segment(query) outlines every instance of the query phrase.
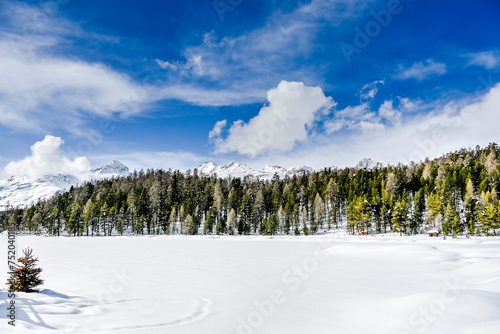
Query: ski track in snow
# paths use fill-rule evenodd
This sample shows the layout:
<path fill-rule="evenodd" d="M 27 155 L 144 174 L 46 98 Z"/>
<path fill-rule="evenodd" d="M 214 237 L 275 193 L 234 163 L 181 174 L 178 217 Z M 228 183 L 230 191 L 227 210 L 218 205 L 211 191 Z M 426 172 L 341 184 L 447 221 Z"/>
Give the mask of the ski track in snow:
<path fill-rule="evenodd" d="M 112 331 L 119 331 L 135 329 L 144 329 L 153 328 L 170 327 L 182 325 L 191 323 L 202 319 L 210 313 L 210 308 L 211 300 L 204 298 L 200 298 L 195 300 L 195 304 L 193 308 L 193 311 L 184 317 L 170 320 L 166 322 L 151 324 L 144 324 L 128 326 L 111 327 L 111 328 L 91 330 L 93 332 L 102 332 L 106 333 Z M 126 302 L 132 302 L 130 301 L 123 301 Z"/>
<path fill-rule="evenodd" d="M 23 297 L 29 294 L 23 294 L 17 301 L 16 309 L 18 320 L 23 322 L 23 326 L 27 329 L 36 331 L 51 330 L 61 330 L 67 333 L 94 332 L 106 333 L 133 330 L 140 330 L 152 328 L 172 327 L 184 325 L 201 320 L 209 314 L 212 301 L 206 298 L 198 298 L 189 301 L 191 305 L 184 310 L 185 316 L 169 319 L 163 322 L 145 324 L 141 323 L 124 326 L 103 327 L 95 328 L 82 328 L 76 323 L 89 323 L 93 320 L 96 313 L 100 313 L 104 318 L 108 309 L 115 308 L 120 304 L 129 304 L 127 305 L 119 306 L 118 309 L 122 308 L 133 309 L 149 304 L 152 299 L 137 299 L 121 300 L 109 303 L 98 303 L 98 301 L 86 298 L 65 296 L 49 291 L 44 290 L 36 297 L 41 297 L 39 300 Z M 44 321 L 44 317 L 54 315 L 58 316 L 58 322 L 66 325 L 63 326 L 52 326 Z M 176 300 L 159 300 L 166 304 L 175 305 Z M 2 291 L 2 299 L 7 299 L 6 293 Z M 83 321 L 79 320 L 78 316 L 86 317 Z"/>

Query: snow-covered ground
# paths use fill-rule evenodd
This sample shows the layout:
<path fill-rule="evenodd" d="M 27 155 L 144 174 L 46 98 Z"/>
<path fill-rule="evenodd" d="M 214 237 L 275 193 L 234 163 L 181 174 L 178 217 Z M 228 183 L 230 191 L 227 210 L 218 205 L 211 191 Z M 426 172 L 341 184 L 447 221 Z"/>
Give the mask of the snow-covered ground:
<path fill-rule="evenodd" d="M 16 300 L 17 321 L 15 329 L 8 325 L 6 317 L 7 295 L 4 287 L 0 293 L 0 333 L 38 332 L 109 333 L 273 333 L 299 334 L 347 333 L 498 333 L 500 320 L 500 238 L 447 239 L 423 237 L 371 236 L 343 237 L 339 236 L 283 237 L 187 237 L 183 236 L 66 238 L 24 236 L 17 239 L 18 251 L 29 246 L 39 258 L 44 282 L 42 294 L 19 294 Z M 7 253 L 6 236 L 2 234 L 0 260 L 5 271 Z"/>

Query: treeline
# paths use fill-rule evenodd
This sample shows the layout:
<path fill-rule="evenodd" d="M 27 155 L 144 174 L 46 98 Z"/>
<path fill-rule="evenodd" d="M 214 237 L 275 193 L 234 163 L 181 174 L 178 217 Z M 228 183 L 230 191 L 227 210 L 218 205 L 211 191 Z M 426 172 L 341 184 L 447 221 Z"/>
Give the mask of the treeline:
<path fill-rule="evenodd" d="M 83 185 L 34 204 L 26 208 L 12 208 L 0 216 L 1 226 L 5 229 L 12 227 L 30 233 L 47 233 L 51 235 L 107 235 L 128 233 L 143 234 L 284 234 L 307 235 L 346 226 L 350 233 L 379 233 L 396 232 L 409 235 L 435 229 L 446 235 L 454 235 L 462 233 L 491 235 L 500 227 L 500 207 L 497 192 L 500 186 L 500 149 L 496 143 L 485 148 L 465 149 L 445 155 L 432 161 L 370 169 L 332 169 L 280 179 L 277 175 L 270 181 L 262 181 L 251 177 L 222 179 L 215 176 L 201 176 L 196 171 L 184 173 L 177 171 L 152 170 L 135 172 L 127 177 L 88 182 Z"/>

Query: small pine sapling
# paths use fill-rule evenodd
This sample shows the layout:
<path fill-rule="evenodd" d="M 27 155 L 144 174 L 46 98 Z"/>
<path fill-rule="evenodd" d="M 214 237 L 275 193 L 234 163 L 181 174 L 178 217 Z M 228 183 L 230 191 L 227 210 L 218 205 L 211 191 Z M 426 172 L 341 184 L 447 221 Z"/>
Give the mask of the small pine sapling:
<path fill-rule="evenodd" d="M 12 270 L 11 279 L 6 285 L 10 285 L 9 290 L 11 292 L 40 292 L 34 288 L 42 284 L 43 284 L 43 280 L 40 279 L 39 276 L 43 269 L 35 267 L 39 258 L 34 258 L 32 254 L 33 250 L 29 248 L 23 250 L 24 256 L 18 259 L 18 261 L 21 265 L 16 264 L 17 268 Z"/>

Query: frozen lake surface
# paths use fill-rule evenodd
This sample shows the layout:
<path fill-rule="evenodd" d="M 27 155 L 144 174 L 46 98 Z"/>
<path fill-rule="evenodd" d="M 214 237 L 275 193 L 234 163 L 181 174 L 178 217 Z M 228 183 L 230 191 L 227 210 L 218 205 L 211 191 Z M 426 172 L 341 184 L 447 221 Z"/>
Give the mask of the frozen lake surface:
<path fill-rule="evenodd" d="M 253 237 L 194 237 L 172 236 L 146 237 L 103 237 L 83 238 L 19 236 L 17 240 L 17 254 L 25 247 L 31 247 L 38 258 L 45 283 L 41 294 L 18 294 L 16 301 L 16 329 L 8 325 L 6 317 L 7 291 L 2 284 L 0 333 L 36 332 L 97 333 L 245 333 L 324 334 L 361 333 L 498 333 L 500 320 L 500 238 L 443 239 L 425 237 L 367 236 Z M 6 272 L 6 236 L 1 235 L 0 262 Z"/>

